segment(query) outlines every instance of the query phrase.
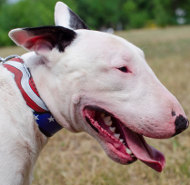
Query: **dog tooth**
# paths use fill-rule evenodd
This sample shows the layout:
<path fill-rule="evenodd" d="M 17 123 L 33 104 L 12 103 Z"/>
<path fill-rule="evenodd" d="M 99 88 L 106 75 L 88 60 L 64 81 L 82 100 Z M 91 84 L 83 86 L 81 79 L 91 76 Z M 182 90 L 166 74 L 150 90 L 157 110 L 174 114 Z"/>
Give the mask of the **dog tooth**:
<path fill-rule="evenodd" d="M 111 121 L 111 117 L 109 116 L 105 117 L 104 116 L 104 121 L 107 122 Z"/>
<path fill-rule="evenodd" d="M 113 132 L 115 132 L 116 128 L 114 127 L 109 127 L 109 129 Z"/>
<path fill-rule="evenodd" d="M 121 141 L 123 144 L 124 139 L 120 139 L 120 143 Z"/>
<path fill-rule="evenodd" d="M 114 134 L 115 137 L 119 139 L 120 135 L 121 134 Z"/>
<path fill-rule="evenodd" d="M 111 126 L 112 125 L 112 121 L 111 120 L 107 122 L 104 123 L 108 126 Z"/>
<path fill-rule="evenodd" d="M 132 151 L 130 149 L 126 148 L 126 152 L 130 155 L 132 154 Z"/>

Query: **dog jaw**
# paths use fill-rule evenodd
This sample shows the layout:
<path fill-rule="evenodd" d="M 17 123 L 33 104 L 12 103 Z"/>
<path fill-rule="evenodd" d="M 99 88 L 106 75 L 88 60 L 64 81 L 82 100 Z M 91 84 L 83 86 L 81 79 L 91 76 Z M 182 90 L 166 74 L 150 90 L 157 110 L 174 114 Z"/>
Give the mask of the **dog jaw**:
<path fill-rule="evenodd" d="M 148 152 L 144 152 L 144 156 L 138 156 L 138 152 L 133 148 L 135 157 L 128 155 L 121 144 L 110 140 L 105 136 L 98 134 L 97 131 L 101 126 L 90 124 L 83 111 L 87 106 L 98 107 L 101 109 L 105 110 L 118 118 L 125 127 L 131 131 L 125 133 L 133 133 L 134 135 L 139 137 L 143 135 L 153 138 L 169 138 L 175 134 L 175 121 L 177 116 L 182 115 L 186 117 L 184 112 L 180 105 L 174 96 L 161 84 L 147 64 L 144 58 L 142 51 L 131 44 L 119 38 L 102 34 L 102 33 L 97 37 L 92 38 L 87 32 L 86 30 L 89 40 L 81 45 L 80 49 L 76 51 L 73 49 L 73 55 L 79 59 L 79 63 L 75 65 L 79 71 L 83 71 L 83 76 L 80 85 L 80 98 L 75 99 L 74 103 L 80 105 L 81 107 L 80 115 L 83 115 L 76 121 L 82 125 L 83 125 L 85 131 L 96 138 L 101 144 L 109 156 L 114 160 L 123 164 L 127 164 L 134 161 L 138 158 L 159 172 L 163 169 L 165 162 L 164 157 L 161 153 L 144 143 L 142 138 L 140 143 L 145 147 Z M 129 73 L 123 73 L 117 69 L 125 65 L 129 69 Z M 94 42 L 99 39 L 102 40 L 101 44 L 97 43 L 96 47 L 92 46 L 93 49 L 90 49 Z M 83 55 L 78 55 L 89 49 L 90 51 L 84 55 L 89 59 L 87 62 Z M 147 160 L 145 156 L 149 153 L 151 153 Z M 173 110 L 175 112 L 175 116 L 171 114 Z M 80 40 L 83 42 L 84 38 Z M 79 33 L 83 32 L 82 29 Z M 136 144 L 138 147 L 140 144 Z"/>
<path fill-rule="evenodd" d="M 178 115 L 182 115 L 186 117 L 180 105 L 174 96 L 166 90 L 156 77 L 146 62 L 142 51 L 135 46 L 121 38 L 108 34 L 94 31 L 84 30 L 76 30 L 76 37 L 68 47 L 64 51 L 59 53 L 59 57 L 54 60 L 52 58 L 54 52 L 59 52 L 55 48 L 45 57 L 48 62 L 43 62 L 38 66 L 32 66 L 31 71 L 37 87 L 42 98 L 58 122 L 64 127 L 72 131 L 86 131 L 97 139 L 101 144 L 109 156 L 114 160 L 123 164 L 133 162 L 137 158 L 141 160 L 158 171 L 161 171 L 164 165 L 164 158 L 162 154 L 149 146 L 141 139 L 132 147 L 133 140 L 129 139 L 131 132 L 134 137 L 142 137 L 142 135 L 154 138 L 167 138 L 175 135 L 175 121 Z M 92 107 L 96 106 L 117 118 L 124 129 L 126 129 L 125 136 L 126 141 L 129 140 L 128 145 L 135 157 L 127 154 L 123 145 L 118 146 L 119 142 L 113 137 L 110 143 L 106 136 L 110 135 L 97 134 L 96 129 L 101 129 L 101 125 L 90 125 L 86 117 L 91 113 L 84 113 L 85 107 Z M 139 156 L 137 150 L 141 144 L 146 148 L 143 155 Z M 46 80 L 45 84 L 41 83 Z M 148 154 L 148 159 L 145 158 Z M 89 117 L 93 120 L 95 118 Z"/>

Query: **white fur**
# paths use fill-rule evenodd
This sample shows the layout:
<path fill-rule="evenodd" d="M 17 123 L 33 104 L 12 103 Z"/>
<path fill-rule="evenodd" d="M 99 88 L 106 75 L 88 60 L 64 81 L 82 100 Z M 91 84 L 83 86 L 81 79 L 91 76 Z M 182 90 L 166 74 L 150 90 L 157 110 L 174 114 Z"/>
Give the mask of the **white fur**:
<path fill-rule="evenodd" d="M 82 109 L 87 105 L 96 105 L 106 110 L 115 115 L 132 130 L 144 135 L 151 137 L 162 138 L 170 137 L 175 132 L 175 128 L 174 124 L 175 118 L 171 116 L 171 111 L 175 109 L 176 115 L 181 114 L 185 116 L 183 110 L 174 96 L 161 84 L 147 64 L 142 51 L 132 44 L 121 38 L 108 34 L 94 31 L 84 30 L 76 30 L 77 36 L 70 46 L 69 45 L 62 54 L 56 49 L 46 52 L 37 54 L 34 52 L 28 53 L 22 56 L 26 64 L 30 69 L 40 95 L 47 106 L 58 122 L 65 128 L 75 132 L 82 131 L 86 131 L 97 139 L 108 154 L 114 158 L 109 152 L 108 147 L 100 137 L 91 129 L 82 116 Z M 20 93 L 10 73 L 0 65 L 0 137 L 0 181 L 2 185 L 28 185 L 31 181 L 31 177 L 33 166 L 42 148 L 45 144 L 47 139 L 38 129 L 31 111 L 27 106 Z M 67 11 L 68 8 L 58 2 L 55 14 L 57 24 L 62 25 L 69 25 L 67 14 L 60 14 L 63 10 Z M 116 68 L 126 66 L 133 72 L 125 75 Z M 62 21 L 66 18 L 66 21 Z"/>
<path fill-rule="evenodd" d="M 33 115 L 31 111 L 26 104 L 21 95 L 13 79 L 11 74 L 4 68 L 0 65 L 0 87 L 1 85 L 0 92 L 0 137 L 1 135 L 0 144 L 0 178 L 1 184 L 6 185 L 24 185 L 29 184 L 29 181 L 31 181 L 31 175 L 33 167 L 33 164 L 36 160 L 38 154 L 41 150 L 43 146 L 46 142 L 46 138 L 40 133 L 34 120 Z"/>
<path fill-rule="evenodd" d="M 57 2 L 55 7 L 55 11 L 54 15 L 55 19 L 55 25 L 57 25 L 65 27 L 72 29 L 69 25 L 70 16 L 69 13 L 69 7 L 65 4 L 61 2 Z"/>

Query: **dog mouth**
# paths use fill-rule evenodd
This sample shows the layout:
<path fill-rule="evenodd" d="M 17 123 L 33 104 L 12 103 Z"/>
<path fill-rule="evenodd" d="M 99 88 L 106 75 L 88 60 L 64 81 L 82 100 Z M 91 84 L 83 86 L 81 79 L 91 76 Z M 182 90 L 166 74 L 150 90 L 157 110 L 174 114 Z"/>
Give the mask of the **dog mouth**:
<path fill-rule="evenodd" d="M 165 159 L 163 154 L 151 146 L 147 144 L 143 136 L 139 134 L 134 132 L 128 128 L 117 118 L 112 114 L 101 108 L 94 106 L 86 106 L 83 110 L 83 115 L 87 122 L 90 126 L 98 135 L 105 144 L 106 150 L 109 156 L 114 160 L 120 163 L 125 164 L 130 164 L 138 159 L 150 167 L 159 172 L 161 172 L 164 167 L 165 163 Z"/>

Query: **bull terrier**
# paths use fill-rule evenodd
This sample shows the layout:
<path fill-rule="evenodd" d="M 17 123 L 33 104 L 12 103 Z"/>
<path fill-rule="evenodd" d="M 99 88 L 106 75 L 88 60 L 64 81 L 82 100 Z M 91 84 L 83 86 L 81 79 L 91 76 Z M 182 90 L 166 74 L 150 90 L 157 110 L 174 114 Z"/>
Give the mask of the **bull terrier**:
<path fill-rule="evenodd" d="M 49 137 L 62 128 L 75 132 L 85 131 L 97 140 L 110 158 L 121 164 L 130 164 L 138 159 L 155 170 L 161 172 L 165 163 L 164 155 L 146 143 L 144 136 L 152 138 L 169 138 L 185 130 L 188 126 L 188 121 L 182 107 L 174 96 L 162 85 L 146 62 L 143 51 L 131 43 L 117 36 L 102 32 L 89 30 L 84 22 L 70 9 L 64 3 L 58 2 L 55 8 L 55 20 L 56 26 L 50 26 L 31 28 L 20 28 L 10 31 L 9 36 L 15 43 L 29 51 L 20 57 L 16 56 L 3 60 L 0 70 L 0 164 L 0 181 L 2 185 L 27 185 L 31 183 L 33 167 L 41 150 L 47 142 Z"/>

